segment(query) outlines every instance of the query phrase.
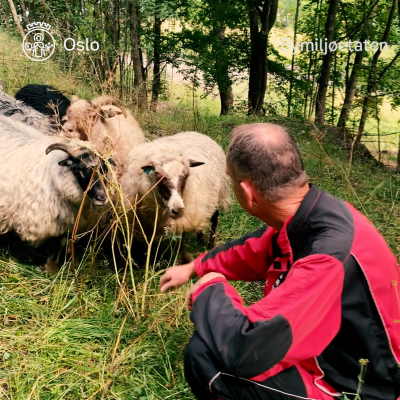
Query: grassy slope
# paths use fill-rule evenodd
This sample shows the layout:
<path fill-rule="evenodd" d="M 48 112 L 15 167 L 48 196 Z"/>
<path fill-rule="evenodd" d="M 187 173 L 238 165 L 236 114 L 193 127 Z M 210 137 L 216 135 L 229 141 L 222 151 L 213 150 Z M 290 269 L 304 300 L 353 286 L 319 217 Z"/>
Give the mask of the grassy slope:
<path fill-rule="evenodd" d="M 123 273 L 115 273 L 110 259 L 103 256 L 95 261 L 93 268 L 82 268 L 91 260 L 83 259 L 80 283 L 77 287 L 65 267 L 57 277 L 49 278 L 37 273 L 32 265 L 35 261 L 28 248 L 16 249 L 11 243 L 0 242 L 0 399 L 72 399 L 194 399 L 183 379 L 182 362 L 184 348 L 193 330 L 184 302 L 186 288 L 167 295 L 160 294 L 157 289 L 159 276 L 153 267 L 150 271 L 152 279 L 146 292 L 145 309 L 139 322 L 134 320 L 127 311 L 133 306 L 133 293 L 126 289 L 128 299 L 121 297 L 117 280 Z M 332 193 L 349 201 L 368 216 L 385 236 L 396 256 L 400 258 L 399 228 L 400 210 L 400 179 L 382 170 L 373 171 L 361 161 L 355 162 L 348 178 L 345 172 L 348 168 L 346 155 L 332 143 L 326 140 L 318 143 L 310 126 L 298 121 L 283 119 L 265 119 L 286 126 L 299 142 L 307 170 L 313 182 Z M 217 117 L 207 101 L 196 100 L 200 111 L 193 113 L 189 106 L 190 94 L 180 87 L 178 97 L 166 111 L 158 115 L 139 115 L 141 123 L 151 137 L 192 129 L 206 133 L 226 147 L 229 133 L 233 126 L 250 120 L 244 116 Z M 218 238 L 221 243 L 238 236 L 260 225 L 260 221 L 247 216 L 234 201 L 231 208 L 222 216 Z M 14 69 L 1 76 L 10 93 L 12 78 L 20 87 L 27 80 L 23 70 Z M 247 303 L 253 301 L 261 294 L 259 285 L 235 284 Z M 34 75 L 41 81 L 63 87 L 65 79 L 61 80 L 53 66 L 50 71 L 42 76 L 38 69 Z M 134 273 L 138 290 L 142 289 L 143 270 Z M 195 252 L 204 250 L 192 240 L 192 247 Z M 78 303 L 77 291 L 82 292 L 82 305 Z"/>

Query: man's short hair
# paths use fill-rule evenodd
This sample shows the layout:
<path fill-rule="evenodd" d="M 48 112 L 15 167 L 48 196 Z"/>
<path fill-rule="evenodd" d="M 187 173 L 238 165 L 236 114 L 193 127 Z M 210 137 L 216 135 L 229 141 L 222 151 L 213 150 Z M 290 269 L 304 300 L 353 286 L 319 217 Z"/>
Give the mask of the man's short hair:
<path fill-rule="evenodd" d="M 231 142 L 227 152 L 227 160 L 237 180 L 242 181 L 246 179 L 250 181 L 258 192 L 264 196 L 268 201 L 275 202 L 284 198 L 286 193 L 292 188 L 298 188 L 304 186 L 308 180 L 297 144 L 290 134 L 283 128 L 277 125 L 266 123 L 254 123 L 237 126 L 231 133 Z"/>

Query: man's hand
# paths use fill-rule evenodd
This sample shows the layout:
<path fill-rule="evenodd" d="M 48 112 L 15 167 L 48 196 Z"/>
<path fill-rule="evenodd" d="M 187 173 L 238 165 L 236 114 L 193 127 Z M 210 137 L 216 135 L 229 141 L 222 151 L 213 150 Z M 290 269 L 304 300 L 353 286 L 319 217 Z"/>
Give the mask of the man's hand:
<path fill-rule="evenodd" d="M 195 283 L 189 291 L 187 295 L 187 306 L 190 311 L 192 310 L 193 303 L 192 299 L 192 296 L 197 289 L 203 284 L 215 278 L 220 277 L 225 278 L 224 274 L 213 272 L 211 272 L 206 274 Z"/>
<path fill-rule="evenodd" d="M 162 293 L 172 288 L 177 288 L 184 284 L 186 284 L 190 279 L 196 275 L 194 268 L 194 261 L 190 262 L 190 263 L 179 266 L 174 266 L 167 270 L 167 271 L 161 278 L 160 285 L 160 289 Z"/>

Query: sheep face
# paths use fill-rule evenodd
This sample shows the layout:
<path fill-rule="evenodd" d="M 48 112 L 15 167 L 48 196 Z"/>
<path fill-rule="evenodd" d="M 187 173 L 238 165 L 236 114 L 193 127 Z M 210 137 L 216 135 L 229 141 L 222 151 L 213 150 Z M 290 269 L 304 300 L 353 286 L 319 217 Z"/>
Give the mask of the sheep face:
<path fill-rule="evenodd" d="M 67 110 L 66 115 L 62 121 L 63 127 L 62 125 L 63 130 L 70 133 L 75 132 L 78 134 L 78 138 L 85 141 L 89 140 L 90 133 L 95 122 L 97 117 L 97 113 L 93 106 L 91 102 L 85 100 L 79 99 L 73 99 L 73 102 Z"/>
<path fill-rule="evenodd" d="M 182 161 L 176 160 L 169 160 L 159 164 L 150 163 L 142 167 L 142 170 L 149 176 L 152 186 L 155 186 L 157 192 L 168 209 L 169 215 L 170 218 L 175 219 L 182 217 L 185 207 L 183 198 L 183 194 L 187 180 L 190 174 L 190 168 L 202 165 L 205 163 L 191 160 L 186 160 Z"/>
<path fill-rule="evenodd" d="M 80 99 L 76 96 L 71 96 L 72 103 L 69 107 L 65 116 L 62 121 L 64 131 L 84 141 L 92 140 L 92 134 L 96 131 L 95 124 L 99 121 L 100 125 L 105 118 L 111 118 L 122 113 L 126 119 L 127 117 L 127 112 L 123 105 L 117 100 L 109 96 L 102 96 L 90 101 Z"/>
<path fill-rule="evenodd" d="M 48 147 L 46 151 L 46 154 L 54 150 L 59 150 L 64 151 L 68 154 L 68 158 L 57 163 L 61 166 L 70 168 L 78 183 L 82 190 L 87 192 L 88 197 L 92 200 L 93 204 L 97 206 L 103 206 L 107 204 L 108 200 L 105 186 L 100 178 L 100 174 L 107 174 L 108 170 L 107 166 L 104 160 L 99 161 L 99 158 L 90 151 L 86 150 L 81 151 L 77 154 L 64 145 L 60 144 L 55 144 Z M 109 159 L 110 164 L 115 165 L 113 161 Z"/>
<path fill-rule="evenodd" d="M 103 206 L 107 204 L 108 200 L 105 187 L 100 178 L 96 168 L 103 174 L 107 174 L 107 166 L 103 160 L 99 164 L 99 159 L 90 152 L 86 152 L 76 158 L 70 156 L 65 160 L 61 161 L 58 165 L 65 166 L 69 166 L 76 179 L 83 191 L 86 191 L 90 184 L 90 188 L 87 193 L 88 197 L 92 200 L 93 204 L 97 206 Z"/>

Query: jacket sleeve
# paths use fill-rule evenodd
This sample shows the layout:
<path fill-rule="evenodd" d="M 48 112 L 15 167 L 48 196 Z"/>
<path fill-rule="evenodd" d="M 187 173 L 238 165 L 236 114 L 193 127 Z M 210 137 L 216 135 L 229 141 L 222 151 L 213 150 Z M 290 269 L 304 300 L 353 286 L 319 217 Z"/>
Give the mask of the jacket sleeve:
<path fill-rule="evenodd" d="M 269 265 L 268 259 L 268 253 L 272 239 L 277 231 L 275 229 L 264 226 L 253 232 L 240 238 L 227 243 L 207 253 L 204 253 L 195 260 L 195 271 L 198 276 L 202 276 L 207 273 L 212 272 L 217 272 L 222 273 L 228 280 L 244 280 L 249 281 L 266 279 L 266 266 Z"/>
<path fill-rule="evenodd" d="M 199 334 L 226 370 L 235 375 L 247 378 L 253 378 L 266 373 L 269 369 L 283 369 L 307 359 L 320 355 L 325 348 L 333 339 L 339 330 L 341 322 L 341 297 L 345 269 L 340 261 L 328 255 L 317 254 L 306 257 L 293 264 L 284 282 L 259 302 L 247 308 L 243 306 L 242 299 L 228 282 L 220 277 L 203 284 L 193 295 L 193 307 L 191 318 Z"/>

